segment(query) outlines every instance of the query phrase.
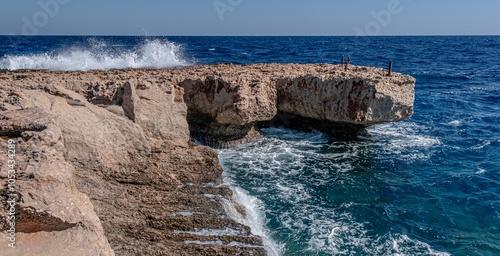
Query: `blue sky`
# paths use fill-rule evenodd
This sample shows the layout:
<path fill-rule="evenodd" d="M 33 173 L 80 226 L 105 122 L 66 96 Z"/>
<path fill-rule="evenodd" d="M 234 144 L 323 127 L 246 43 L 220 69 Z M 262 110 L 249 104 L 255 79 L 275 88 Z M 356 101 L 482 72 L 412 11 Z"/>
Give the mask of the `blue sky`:
<path fill-rule="evenodd" d="M 140 1 L 124 0 L 22 0 L 10 1 L 4 0 L 0 5 L 0 34 L 73 35 L 354 35 L 358 34 L 375 35 L 500 35 L 500 0 L 495 0 L 342 0 L 230 0 L 144 0 Z"/>

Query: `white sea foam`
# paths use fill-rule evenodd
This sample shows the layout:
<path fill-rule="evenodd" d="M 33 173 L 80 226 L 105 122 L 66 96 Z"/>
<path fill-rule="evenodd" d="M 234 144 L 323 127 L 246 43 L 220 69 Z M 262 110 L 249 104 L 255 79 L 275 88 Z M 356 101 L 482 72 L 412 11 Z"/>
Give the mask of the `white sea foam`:
<path fill-rule="evenodd" d="M 127 68 L 168 68 L 178 66 L 188 65 L 192 64 L 183 57 L 181 45 L 163 39 L 146 40 L 141 44 L 132 49 L 126 49 L 122 47 L 111 44 L 103 40 L 91 38 L 85 45 L 74 46 L 48 53 L 31 54 L 21 55 L 6 55 L 0 59 L 0 69 L 7 69 L 11 70 L 26 69 L 66 70 L 83 70 L 83 71 L 95 69 L 105 70 Z"/>
<path fill-rule="evenodd" d="M 401 123 L 392 123 L 375 126 L 368 129 L 371 134 L 376 137 L 381 147 L 380 151 L 387 154 L 398 154 L 410 161 L 418 159 L 428 159 L 432 156 L 433 150 L 428 150 L 426 151 L 421 149 L 431 149 L 441 144 L 439 138 L 421 134 L 425 132 L 425 128 L 414 123 L 406 122 Z M 386 146 L 390 144 L 390 147 Z"/>
<path fill-rule="evenodd" d="M 485 169 L 478 168 L 478 172 L 477 170 L 476 174 L 483 174 L 487 172 Z"/>
<path fill-rule="evenodd" d="M 269 233 L 265 226 L 266 221 L 262 211 L 262 202 L 255 197 L 249 195 L 247 192 L 240 188 L 231 186 L 233 193 L 233 198 L 234 202 L 243 207 L 245 211 L 245 216 L 238 212 L 233 203 L 224 199 L 223 204 L 226 211 L 234 220 L 250 227 L 252 234 L 262 237 L 264 247 L 270 256 L 276 256 L 281 255 L 279 248 L 274 242 L 270 236 Z M 226 183 L 232 184 L 231 183 L 226 180 Z"/>
<path fill-rule="evenodd" d="M 294 228 L 304 229 L 311 237 L 308 242 L 309 247 L 304 251 L 315 253 L 319 252 L 336 255 L 391 255 L 395 256 L 426 255 L 446 256 L 450 255 L 449 253 L 436 251 L 428 244 L 411 238 L 406 235 L 397 233 L 388 233 L 384 235 L 372 235 L 369 230 L 365 227 L 365 223 L 358 222 L 348 213 L 337 214 L 333 213 L 327 214 L 323 214 L 319 212 L 312 214 L 305 211 L 294 212 L 294 218 L 305 218 L 310 225 L 298 225 L 294 224 Z"/>
<path fill-rule="evenodd" d="M 284 202 L 294 207 L 280 208 L 277 218 L 283 232 L 292 236 L 292 241 L 307 239 L 307 248 L 302 249 L 303 254 L 313 254 L 354 255 L 358 253 L 365 255 L 449 255 L 448 253 L 435 251 L 429 244 L 419 241 L 404 234 L 391 232 L 374 234 L 369 223 L 358 222 L 346 209 L 357 206 L 352 202 L 343 204 L 337 209 L 318 203 L 316 193 L 306 185 L 310 183 L 319 186 L 337 184 L 341 186 L 355 182 L 344 173 L 353 170 L 357 156 L 366 154 L 366 145 L 370 145 L 370 150 L 378 150 L 380 154 L 396 154 L 401 153 L 415 159 L 429 157 L 435 146 L 440 144 L 439 138 L 423 135 L 425 128 L 412 123 L 379 126 L 370 129 L 375 139 L 366 141 L 326 143 L 327 139 L 321 134 L 302 133 L 290 130 L 273 128 L 265 130 L 269 135 L 247 145 L 219 151 L 224 169 L 225 183 L 234 184 L 232 180 L 241 179 L 241 175 L 257 176 L 262 177 L 254 183 L 252 179 L 247 180 L 252 183 L 248 186 L 278 202 Z M 254 223 L 259 223 L 258 229 L 271 233 L 265 229 L 262 212 L 265 212 L 263 202 L 251 196 L 244 190 L 235 188 L 235 195 L 239 195 L 239 202 L 251 211 L 258 211 L 260 215 Z M 278 252 L 286 254 L 284 244 Z M 234 208 L 234 215 L 241 217 Z M 382 147 L 371 147 L 374 143 Z M 335 179 L 338 174 L 342 179 Z M 240 221 L 250 226 L 249 222 Z M 388 143 L 392 147 L 385 147 Z"/>
<path fill-rule="evenodd" d="M 229 228 L 227 228 L 223 230 L 215 229 L 198 229 L 191 231 L 184 231 L 174 230 L 173 233 L 180 234 L 189 234 L 203 236 L 241 236 L 242 232 L 242 231 Z"/>
<path fill-rule="evenodd" d="M 487 140 L 483 140 L 481 143 L 475 146 L 471 147 L 472 150 L 477 150 L 482 149 L 487 146 L 488 146 L 492 143 L 491 142 Z"/>
<path fill-rule="evenodd" d="M 419 134 L 423 129 L 423 128 L 414 123 L 390 123 L 387 124 L 375 126 L 369 129 L 370 133 L 374 135 L 383 135 L 390 139 L 392 143 L 391 145 L 399 148 L 414 147 L 429 147 L 440 144 L 440 139 L 429 136 Z"/>

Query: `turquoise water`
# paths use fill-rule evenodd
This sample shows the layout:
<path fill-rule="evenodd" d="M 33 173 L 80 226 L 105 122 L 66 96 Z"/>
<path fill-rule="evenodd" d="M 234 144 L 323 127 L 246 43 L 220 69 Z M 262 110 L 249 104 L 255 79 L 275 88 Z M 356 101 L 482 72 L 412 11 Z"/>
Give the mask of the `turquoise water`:
<path fill-rule="evenodd" d="M 337 141 L 319 133 L 305 133 L 279 128 L 265 129 L 263 137 L 249 144 L 219 151 L 224 170 L 225 182 L 232 186 L 237 200 L 251 213 L 245 222 L 268 241 L 271 253 L 288 255 L 500 255 L 500 37 L 478 37 L 167 37 L 0 37 L 0 69 L 38 68 L 56 70 L 76 70 L 149 67 L 163 68 L 184 65 L 232 62 L 237 64 L 262 62 L 339 63 L 342 55 L 350 56 L 354 65 L 386 67 L 389 61 L 394 61 L 394 71 L 414 76 L 417 80 L 414 117 L 403 122 L 380 125 L 368 128 L 373 137 L 363 137 L 350 141 Z"/>

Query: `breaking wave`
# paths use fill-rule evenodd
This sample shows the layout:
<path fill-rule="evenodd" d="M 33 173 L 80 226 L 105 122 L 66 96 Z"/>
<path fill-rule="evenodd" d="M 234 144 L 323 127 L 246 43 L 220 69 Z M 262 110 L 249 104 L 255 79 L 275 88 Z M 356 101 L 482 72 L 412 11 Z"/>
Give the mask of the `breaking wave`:
<path fill-rule="evenodd" d="M 12 55 L 5 55 L 0 60 L 0 69 L 7 69 L 11 70 L 26 69 L 61 70 L 63 71 L 78 70 L 84 71 L 97 69 L 98 70 L 104 70 L 130 68 L 168 68 L 179 66 L 191 65 L 193 64 L 184 57 L 182 45 L 163 39 L 147 39 L 132 48 L 127 48 L 102 39 L 90 38 L 82 44 L 75 45 L 54 51 L 34 54 Z"/>

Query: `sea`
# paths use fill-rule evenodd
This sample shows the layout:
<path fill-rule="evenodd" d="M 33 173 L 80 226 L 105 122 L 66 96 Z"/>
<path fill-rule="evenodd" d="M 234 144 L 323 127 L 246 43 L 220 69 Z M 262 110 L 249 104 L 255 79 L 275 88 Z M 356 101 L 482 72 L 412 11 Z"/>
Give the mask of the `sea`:
<path fill-rule="evenodd" d="M 393 71 L 416 77 L 414 115 L 409 120 L 373 126 L 367 129 L 371 135 L 346 141 L 331 138 L 319 132 L 303 132 L 281 128 L 263 129 L 263 136 L 250 143 L 227 149 L 217 149 L 224 172 L 224 182 L 232 188 L 235 201 L 247 210 L 245 217 L 232 210 L 233 217 L 250 226 L 254 233 L 262 236 L 269 255 L 500 255 L 500 36 L 296 37 L 167 37 L 35 36 L 31 37 L 1 36 L 0 41 L 0 69 L 78 70 L 132 68 L 161 68 L 230 62 L 236 64 L 259 63 L 324 63 L 339 64 L 342 57 L 350 57 L 352 65 L 386 67 L 393 61 Z"/>

